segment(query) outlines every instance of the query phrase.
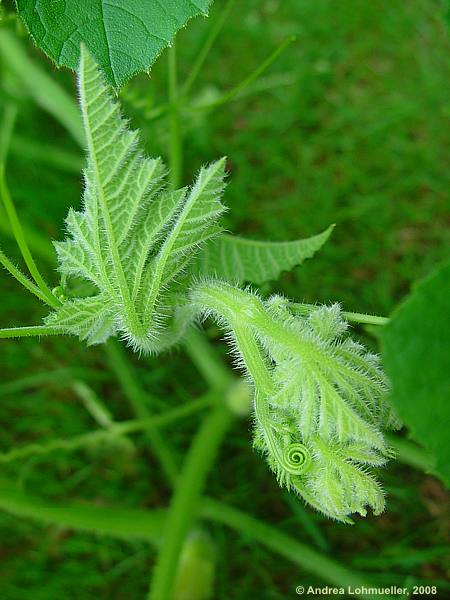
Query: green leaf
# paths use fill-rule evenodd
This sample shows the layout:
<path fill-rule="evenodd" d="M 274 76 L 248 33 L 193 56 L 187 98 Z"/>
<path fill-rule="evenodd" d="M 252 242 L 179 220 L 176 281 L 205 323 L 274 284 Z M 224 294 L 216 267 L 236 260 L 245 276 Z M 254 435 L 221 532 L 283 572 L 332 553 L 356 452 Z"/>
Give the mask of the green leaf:
<path fill-rule="evenodd" d="M 195 266 L 199 274 L 206 275 L 213 274 L 234 283 L 249 282 L 259 284 L 278 278 L 283 271 L 288 271 L 314 255 L 328 239 L 334 227 L 333 224 L 320 234 L 304 239 L 286 242 L 271 242 L 252 240 L 241 237 L 223 234 L 207 245 L 201 254 Z"/>
<path fill-rule="evenodd" d="M 176 218 L 163 243 L 160 250 L 151 263 L 146 276 L 143 280 L 141 295 L 145 298 L 144 317 L 144 327 L 148 328 L 156 325 L 155 310 L 157 306 L 157 295 L 161 287 L 166 288 L 171 281 L 185 268 L 201 245 L 218 234 L 221 230 L 217 222 L 225 209 L 220 200 L 224 185 L 225 167 L 225 159 L 221 159 L 207 167 L 202 168 L 196 182 L 187 197 L 182 209 Z"/>
<path fill-rule="evenodd" d="M 92 297 L 82 298 L 77 298 L 66 301 L 63 306 L 49 316 L 46 320 L 47 325 L 56 325 L 77 336 L 82 340 L 86 340 L 89 345 L 104 342 L 117 331 L 114 322 L 114 307 L 109 301 L 106 295 L 100 294 Z"/>
<path fill-rule="evenodd" d="M 16 0 L 17 8 L 37 46 L 59 65 L 77 69 L 80 57 L 80 43 L 84 43 L 105 73 L 108 81 L 117 88 L 138 72 L 148 71 L 162 50 L 170 44 L 177 31 L 184 26 L 190 18 L 207 13 L 212 0 L 109 0 L 80 0 L 69 2 L 58 0 Z"/>
<path fill-rule="evenodd" d="M 396 406 L 400 416 L 408 427 L 412 438 L 423 445 L 435 459 L 434 471 L 450 486 L 450 448 L 448 442 L 448 434 L 450 419 L 450 352 L 450 312 L 448 303 L 450 296 L 450 262 L 448 262 L 423 281 L 417 285 L 409 297 L 394 313 L 389 323 L 381 332 L 382 353 L 386 371 L 392 382 L 392 401 Z"/>
<path fill-rule="evenodd" d="M 69 300 L 47 319 L 47 323 L 94 343 L 101 342 L 116 332 L 138 349 L 147 351 L 157 349 L 163 321 L 170 316 L 170 292 L 177 275 L 187 266 L 203 243 L 219 231 L 217 221 L 224 209 L 219 199 L 224 183 L 224 159 L 201 170 L 196 182 L 192 187 L 171 192 L 165 190 L 165 171 L 160 159 L 145 158 L 138 145 L 137 132 L 129 130 L 95 63 L 83 46 L 79 74 L 79 93 L 88 151 L 88 163 L 84 173 L 85 187 L 82 213 L 70 209 L 66 222 L 69 239 L 55 243 L 61 273 L 66 277 L 80 277 L 94 285 L 98 292 L 94 297 Z"/>

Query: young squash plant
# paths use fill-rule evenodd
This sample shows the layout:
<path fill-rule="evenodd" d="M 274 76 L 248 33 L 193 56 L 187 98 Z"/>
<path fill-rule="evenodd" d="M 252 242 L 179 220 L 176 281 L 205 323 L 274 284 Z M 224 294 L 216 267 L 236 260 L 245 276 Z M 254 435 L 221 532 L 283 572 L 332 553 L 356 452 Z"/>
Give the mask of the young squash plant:
<path fill-rule="evenodd" d="M 167 186 L 166 170 L 160 158 L 148 158 L 142 153 L 136 132 L 129 129 L 101 71 L 87 50 L 82 46 L 78 77 L 79 95 L 87 146 L 87 166 L 84 171 L 85 186 L 81 211 L 70 210 L 66 220 L 67 239 L 55 243 L 62 283 L 52 292 L 54 308 L 45 321 L 42 333 L 71 334 L 90 344 L 101 343 L 115 335 L 138 352 L 157 354 L 180 341 L 191 323 L 211 316 L 223 329 L 239 366 L 245 371 L 254 389 L 254 445 L 264 454 L 279 483 L 301 496 L 305 501 L 328 516 L 349 523 L 353 512 L 365 515 L 368 506 L 378 515 L 384 508 L 384 494 L 369 468 L 383 465 L 391 454 L 382 430 L 398 428 L 399 422 L 386 397 L 387 383 L 377 357 L 346 335 L 347 324 L 338 305 L 311 308 L 308 315 L 295 314 L 295 305 L 280 296 L 263 299 L 258 294 L 216 276 L 208 261 L 196 261 L 198 255 L 208 250 L 220 232 L 220 219 L 225 209 L 221 201 L 225 183 L 225 158 L 201 169 L 192 187 L 173 190 Z M 90 293 L 71 298 L 66 291 L 67 282 L 76 276 L 91 286 Z M 48 300 L 42 289 L 41 299 Z"/>
<path fill-rule="evenodd" d="M 36 24 L 33 2 L 17 1 L 18 9 L 36 41 L 50 56 L 73 68 L 78 64 L 78 85 L 83 131 L 70 119 L 78 139 L 84 139 L 87 156 L 81 210 L 68 210 L 64 239 L 54 242 L 61 282 L 52 289 L 46 284 L 32 258 L 6 184 L 2 165 L 0 194 L 33 282 L 0 251 L 0 262 L 17 280 L 49 306 L 49 313 L 42 325 L 0 330 L 0 338 L 36 335 L 74 335 L 87 345 L 102 344 L 115 337 L 139 354 L 159 354 L 181 343 L 192 344 L 192 336 L 206 319 L 213 319 L 223 332 L 239 370 L 244 372 L 253 393 L 253 446 L 264 456 L 277 481 L 321 513 L 340 522 L 351 523 L 353 514 L 366 515 L 368 509 L 379 515 L 385 508 L 384 494 L 374 472 L 394 456 L 384 432 L 400 428 L 400 422 L 388 397 L 389 383 L 377 357 L 350 337 L 347 325 L 352 321 L 380 325 L 388 321 L 381 317 L 343 312 L 338 304 L 315 306 L 297 303 L 278 295 L 263 297 L 256 288 L 311 257 L 327 240 L 333 227 L 308 239 L 289 242 L 259 242 L 224 233 L 220 221 L 226 209 L 226 158 L 204 166 L 189 187 L 179 187 L 180 163 L 179 112 L 176 104 L 175 48 L 169 48 L 169 106 L 163 109 L 169 114 L 172 134 L 170 170 L 164 166 L 162 159 L 146 157 L 137 132 L 130 129 L 112 88 L 140 70 L 147 69 L 164 45 L 149 44 L 144 54 L 135 47 L 128 65 L 120 61 L 116 43 L 112 52 L 77 28 L 77 44 L 64 46 L 66 51 L 39 41 L 48 39 Z M 184 541 L 193 521 L 206 476 L 230 421 L 223 397 L 220 404 L 209 414 L 194 440 L 182 472 L 171 476 L 175 489 L 164 528 L 165 541 L 157 560 L 149 598 L 170 599 Z M 355 582 L 354 574 L 315 554 L 315 573 L 336 584 Z M 180 2 L 179 20 L 166 26 L 167 42 L 187 18 L 208 7 L 208 2 Z M 205 514 L 221 513 L 225 523 L 239 522 L 243 532 L 247 521 L 224 509 L 206 505 Z M 44 29 L 51 30 L 58 18 L 45 1 Z M 226 390 L 218 386 L 225 397 L 236 384 L 228 375 L 220 375 Z M 81 3 L 80 22 L 85 11 L 97 10 L 101 3 Z M 145 429 L 146 420 L 129 423 L 129 431 Z M 285 545 L 282 536 L 270 532 L 279 548 Z M 204 56 L 186 83 L 191 87 Z M 205 47 L 211 44 L 219 29 L 214 27 Z M 117 432 L 127 431 L 127 425 L 114 424 Z M 312 552 L 298 546 L 298 556 Z M 133 10 L 140 11 L 139 3 L 132 3 Z M 270 64 L 280 48 L 264 64 Z M 10 44 L 6 34 L 1 43 Z M 233 4 L 228 1 L 224 15 Z"/>

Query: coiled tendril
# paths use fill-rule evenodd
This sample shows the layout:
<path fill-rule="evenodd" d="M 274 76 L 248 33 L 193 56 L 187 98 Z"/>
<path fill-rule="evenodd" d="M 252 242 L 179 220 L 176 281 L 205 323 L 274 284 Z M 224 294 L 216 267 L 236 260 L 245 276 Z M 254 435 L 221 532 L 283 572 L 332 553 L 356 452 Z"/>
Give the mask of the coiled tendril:
<path fill-rule="evenodd" d="M 283 451 L 283 466 L 286 471 L 293 475 L 299 475 L 307 471 L 311 463 L 311 456 L 307 447 L 300 443 L 290 443 Z"/>

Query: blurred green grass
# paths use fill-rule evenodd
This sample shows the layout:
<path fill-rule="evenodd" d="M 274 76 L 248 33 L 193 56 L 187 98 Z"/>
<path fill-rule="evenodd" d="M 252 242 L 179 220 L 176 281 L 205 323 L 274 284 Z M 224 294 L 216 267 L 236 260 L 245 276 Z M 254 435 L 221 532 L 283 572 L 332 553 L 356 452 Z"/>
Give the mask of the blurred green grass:
<path fill-rule="evenodd" d="M 449 173 L 445 162 L 449 151 L 449 42 L 444 20 L 446 5 L 438 0 L 404 2 L 351 0 L 338 4 L 329 0 L 249 0 L 243 9 L 235 7 L 200 76 L 195 92 L 200 100 L 211 98 L 246 77 L 288 34 L 298 38 L 271 67 L 256 91 L 205 115 L 185 116 L 185 182 L 205 162 L 227 154 L 231 179 L 224 199 L 230 208 L 227 225 L 232 231 L 271 240 L 293 239 L 319 232 L 332 223 L 338 224 L 331 239 L 316 258 L 274 284 L 273 288 L 305 302 L 340 300 L 346 309 L 387 314 L 418 279 L 443 257 L 449 242 Z M 331 523 L 298 504 L 295 510 L 273 480 L 264 463 L 250 448 L 249 423 L 236 425 L 221 454 L 220 467 L 209 479 L 208 492 L 275 524 L 311 545 L 324 543 L 331 555 L 370 574 L 372 581 L 392 585 L 424 581 L 438 583 L 445 597 L 446 563 L 440 549 L 448 536 L 444 494 L 438 481 L 395 463 L 382 476 L 389 495 L 386 514 L 360 521 L 352 528 Z M 146 592 L 153 552 L 141 544 L 120 542 L 29 523 L 0 513 L 1 560 L 0 597 L 6 600 L 70 598 L 142 598 Z M 81 498 L 99 503 L 150 507 L 165 504 L 170 495 L 143 438 L 136 437 L 136 455 L 108 450 L 49 455 L 2 467 L 3 473 L 31 491 L 56 499 Z M 295 585 L 321 584 L 316 579 L 233 533 L 211 525 L 217 551 L 216 598 L 243 600 L 256 596 L 279 599 L 292 596 Z M 0 406 L 2 448 L 89 431 L 95 424 L 63 381 L 3 394 Z M 119 420 L 132 417 L 110 371 L 102 348 L 87 349 L 73 339 L 1 341 L 2 382 L 63 367 L 83 368 L 87 379 Z M 50 238 L 59 238 L 67 207 L 78 206 L 82 184 L 80 178 L 15 153 L 10 158 L 7 177 L 23 221 Z M 182 351 L 153 360 L 131 358 L 144 388 L 173 407 L 203 392 L 203 384 Z M 164 54 L 150 77 L 138 76 L 121 94 L 134 125 L 141 127 L 150 153 L 167 155 L 168 141 L 167 121 L 148 122 L 144 114 L 165 97 L 165 58 Z M 23 98 L 16 134 L 77 153 L 77 148 L 60 125 Z M 42 316 L 43 310 L 2 272 L 1 326 L 32 324 Z M 211 23 L 209 19 L 194 21 L 179 37 L 180 74 L 186 74 Z M 196 427 L 195 416 L 169 433 L 180 461 Z M 75 93 L 71 74 L 53 69 L 26 40 L 30 55 L 67 89 Z M 2 246 L 14 256 L 15 246 L 2 238 Z M 319 527 L 322 542 L 310 534 L 313 526 Z M 56 275 L 48 265 L 47 276 L 56 283 Z M 211 19 L 224 2 L 216 2 Z"/>

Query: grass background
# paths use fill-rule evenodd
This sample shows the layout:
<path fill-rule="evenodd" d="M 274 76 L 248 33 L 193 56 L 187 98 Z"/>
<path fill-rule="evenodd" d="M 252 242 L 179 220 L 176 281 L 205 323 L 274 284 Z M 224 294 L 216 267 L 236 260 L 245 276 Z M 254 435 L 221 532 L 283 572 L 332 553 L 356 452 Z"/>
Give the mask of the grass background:
<path fill-rule="evenodd" d="M 260 239 L 283 240 L 313 235 L 336 222 L 332 238 L 314 259 L 283 277 L 270 288 L 304 301 L 340 300 L 346 309 L 386 314 L 406 295 L 412 282 L 426 274 L 444 255 L 449 242 L 448 160 L 450 99 L 448 92 L 450 65 L 445 3 L 435 0 L 387 1 L 346 0 L 339 3 L 328 0 L 249 0 L 233 10 L 202 71 L 194 93 L 198 101 L 213 99 L 252 72 L 288 34 L 298 37 L 257 84 L 236 100 L 210 113 L 184 117 L 184 182 L 189 182 L 202 163 L 227 154 L 231 179 L 224 199 L 229 208 L 227 228 Z M 450 592 L 446 579 L 445 544 L 449 531 L 445 493 L 437 480 L 395 462 L 380 475 L 388 494 L 388 511 L 380 517 L 360 520 L 352 527 L 335 524 L 308 510 L 279 489 L 262 460 L 250 449 L 250 423 L 245 421 L 236 424 L 208 481 L 208 494 L 225 500 L 273 524 L 346 564 L 365 572 L 376 584 L 438 584 L 442 599 Z M 53 527 L 45 527 L 0 513 L 0 597 L 5 600 L 36 600 L 144 597 L 154 556 L 146 544 L 121 542 Z M 70 373 L 43 384 L 19 383 L 22 378 L 69 368 L 95 388 L 117 420 L 133 417 L 109 368 L 103 348 L 87 349 L 75 339 L 1 341 L 0 423 L 2 449 L 86 432 L 96 426 L 70 386 Z M 3 473 L 28 491 L 50 498 L 149 508 L 166 504 L 171 494 L 142 436 L 136 436 L 134 452 L 107 447 L 33 458 L 2 466 Z M 218 526 L 205 525 L 215 543 L 216 577 L 214 598 L 244 600 L 255 597 L 274 599 L 295 597 L 295 585 L 321 585 L 320 581 L 258 546 Z M 33 159 L 16 150 L 10 157 L 7 175 L 22 220 L 50 239 L 60 239 L 63 220 L 69 206 L 78 206 L 81 188 L 80 176 L 44 163 L 39 153 Z M 178 405 L 202 393 L 206 386 L 182 350 L 156 359 L 132 359 L 140 382 L 149 393 L 148 408 L 156 411 Z M 120 93 L 127 112 L 141 129 L 150 154 L 168 154 L 168 125 L 164 119 L 149 123 L 146 115 L 166 97 L 166 58 L 163 54 L 149 78 L 138 76 Z M 22 95 L 16 136 L 75 153 L 79 151 L 61 126 Z M 1 326 L 25 325 L 38 322 L 44 309 L 1 272 Z M 211 22 L 199 18 L 178 36 L 180 76 L 186 75 Z M 180 462 L 199 421 L 193 416 L 167 432 Z M 31 57 L 73 94 L 73 77 L 65 71 L 55 71 L 20 31 Z M 2 105 L 12 89 L 7 61 L 1 70 Z M 13 244 L 2 234 L 2 245 L 10 255 L 18 256 Z M 56 285 L 57 277 L 49 265 L 47 275 Z M 210 18 L 218 13 L 223 2 L 217 1 Z M 227 361 L 223 343 L 216 345 Z"/>

